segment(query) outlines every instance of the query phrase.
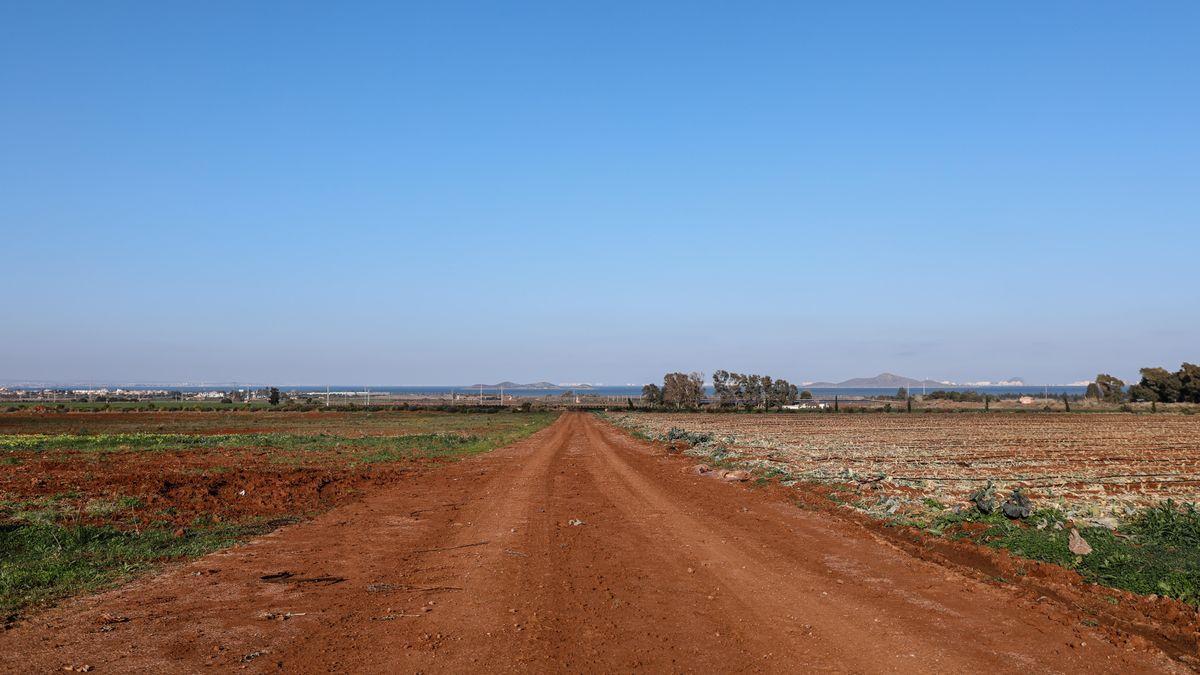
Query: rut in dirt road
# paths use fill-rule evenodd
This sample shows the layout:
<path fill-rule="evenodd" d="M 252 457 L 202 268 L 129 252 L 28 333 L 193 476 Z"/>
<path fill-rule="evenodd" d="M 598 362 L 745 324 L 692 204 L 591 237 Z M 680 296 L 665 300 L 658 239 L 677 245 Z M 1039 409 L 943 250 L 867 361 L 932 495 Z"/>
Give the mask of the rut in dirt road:
<path fill-rule="evenodd" d="M 1184 668 L 1160 653 L 1118 647 L 1062 609 L 1028 600 L 902 552 L 854 524 L 799 510 L 774 490 L 757 490 L 695 476 L 687 464 L 588 415 L 572 413 L 522 442 L 477 458 L 423 471 L 397 485 L 308 522 L 132 585 L 49 611 L 0 636 L 0 664 L 8 672 L 86 663 L 102 671 L 160 671 L 209 665 L 308 671 L 650 671 L 1019 672 L 1178 672 Z M 130 617 L 126 623 L 104 625 L 103 613 Z"/>

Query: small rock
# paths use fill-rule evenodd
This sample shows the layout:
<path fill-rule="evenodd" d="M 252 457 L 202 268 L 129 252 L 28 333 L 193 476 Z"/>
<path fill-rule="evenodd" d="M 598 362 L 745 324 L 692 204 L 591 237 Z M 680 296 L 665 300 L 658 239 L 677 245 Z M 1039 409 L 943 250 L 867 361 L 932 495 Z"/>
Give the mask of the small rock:
<path fill-rule="evenodd" d="M 723 480 L 731 482 L 744 482 L 750 480 L 751 475 L 748 471 L 742 470 L 735 470 L 724 473 Z"/>
<path fill-rule="evenodd" d="M 699 464 L 694 467 L 695 473 L 699 475 L 704 475 L 711 472 L 712 468 L 705 464 Z"/>
<path fill-rule="evenodd" d="M 1087 555 L 1092 552 L 1092 548 L 1080 534 L 1076 528 L 1072 528 L 1070 532 L 1068 546 L 1069 550 L 1076 555 Z"/>
<path fill-rule="evenodd" d="M 580 526 L 584 525 L 584 521 L 577 519 L 570 519 L 568 522 L 569 525 L 574 526 Z"/>

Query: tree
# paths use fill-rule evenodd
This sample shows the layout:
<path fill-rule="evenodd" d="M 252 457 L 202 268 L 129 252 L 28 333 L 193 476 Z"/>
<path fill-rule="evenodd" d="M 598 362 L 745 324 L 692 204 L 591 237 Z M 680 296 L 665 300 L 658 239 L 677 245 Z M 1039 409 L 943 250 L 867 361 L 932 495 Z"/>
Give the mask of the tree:
<path fill-rule="evenodd" d="M 1184 402 L 1195 403 L 1200 403 L 1200 365 L 1193 364 L 1184 362 L 1177 374 L 1181 385 L 1180 400 Z"/>
<path fill-rule="evenodd" d="M 1110 402 L 1119 403 L 1124 399 L 1124 393 L 1125 383 L 1120 379 L 1108 374 L 1101 374 L 1096 377 L 1095 383 L 1097 395 L 1098 399 Z"/>
<path fill-rule="evenodd" d="M 678 408 L 692 408 L 697 407 L 702 403 L 704 395 L 704 377 L 702 373 L 695 372 L 688 374 L 677 372 L 667 374 L 664 378 L 664 384 L 662 390 L 662 399 L 665 404 Z"/>
<path fill-rule="evenodd" d="M 898 388 L 896 395 L 896 399 L 903 400 L 908 398 L 908 392 L 907 388 L 902 386 Z"/>
<path fill-rule="evenodd" d="M 278 388 L 274 387 L 270 387 L 268 394 L 268 400 L 270 405 L 275 406 L 279 404 L 280 400 L 280 393 Z"/>
<path fill-rule="evenodd" d="M 735 381 L 738 376 L 725 370 L 716 370 L 713 375 L 713 381 L 714 391 L 718 401 L 718 405 L 722 407 L 731 407 L 736 405 L 737 401 Z"/>
<path fill-rule="evenodd" d="M 782 379 L 773 381 L 770 399 L 773 404 L 779 406 L 787 405 L 795 402 L 797 395 L 797 387 Z"/>
<path fill-rule="evenodd" d="M 662 391 L 656 384 L 648 384 L 642 387 L 642 397 L 645 401 L 654 406 L 661 405 L 663 401 L 663 396 Z"/>
<path fill-rule="evenodd" d="M 799 399 L 804 400 L 810 400 L 814 397 L 811 391 L 807 389 L 804 390 L 799 393 Z"/>
<path fill-rule="evenodd" d="M 1142 377 L 1140 383 L 1130 388 L 1130 396 L 1136 400 L 1171 402 L 1180 400 L 1183 388 L 1182 380 L 1179 373 L 1172 373 L 1163 368 L 1142 368 L 1140 372 Z"/>
<path fill-rule="evenodd" d="M 746 375 L 745 382 L 745 391 L 746 395 L 744 400 L 748 408 L 757 408 L 764 404 L 763 387 L 762 376 L 755 374 Z"/>
<path fill-rule="evenodd" d="M 743 406 L 748 410 L 759 408 L 767 409 L 793 403 L 805 396 L 798 387 L 783 379 L 775 379 L 766 375 L 736 373 L 718 369 L 713 375 L 713 386 L 719 405 L 726 407 Z"/>

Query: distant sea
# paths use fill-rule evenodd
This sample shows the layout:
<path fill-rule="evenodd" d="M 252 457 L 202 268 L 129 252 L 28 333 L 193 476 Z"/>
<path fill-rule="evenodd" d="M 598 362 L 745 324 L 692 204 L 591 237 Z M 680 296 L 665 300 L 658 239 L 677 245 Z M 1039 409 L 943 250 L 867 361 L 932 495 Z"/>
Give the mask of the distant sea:
<path fill-rule="evenodd" d="M 369 389 L 372 393 L 414 396 L 448 396 L 455 393 L 462 395 L 478 394 L 480 389 L 466 386 L 377 386 L 365 387 L 361 385 L 329 385 L 329 391 L 336 393 L 362 393 Z M 964 387 L 928 387 L 923 390 L 927 393 L 938 390 L 951 391 L 973 391 L 995 395 L 1009 394 L 1028 395 L 1083 395 L 1087 388 L 1080 386 L 1052 385 L 1044 386 L 1027 385 L 1020 386 Z M 505 389 L 503 393 L 516 397 L 540 397 L 561 395 L 568 392 L 579 394 L 612 397 L 640 397 L 641 386 L 596 386 L 588 388 L 577 388 L 565 387 L 549 389 Z M 808 388 L 816 398 L 894 396 L 898 388 Z M 120 388 L 131 390 L 167 389 L 188 392 L 221 391 L 231 389 L 232 385 L 214 386 L 186 386 L 174 387 L 161 386 L 128 386 Z M 281 391 L 292 392 L 325 393 L 326 385 L 306 386 L 280 386 Z M 909 392 L 915 395 L 923 393 L 922 387 L 912 387 Z M 498 389 L 484 387 L 484 394 L 498 394 Z M 251 384 L 238 387 L 260 388 L 264 385 Z M 707 394 L 714 395 L 712 387 L 706 387 Z"/>

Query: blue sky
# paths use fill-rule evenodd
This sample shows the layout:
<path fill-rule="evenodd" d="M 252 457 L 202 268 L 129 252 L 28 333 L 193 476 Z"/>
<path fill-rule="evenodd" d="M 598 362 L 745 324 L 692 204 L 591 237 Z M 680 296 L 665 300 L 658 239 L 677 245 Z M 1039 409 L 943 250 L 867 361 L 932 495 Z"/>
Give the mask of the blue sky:
<path fill-rule="evenodd" d="M 0 297 L 0 379 L 144 381 L 230 380 L 295 383 L 433 384 L 502 379 L 644 383 L 671 369 L 761 371 L 801 381 L 897 372 L 918 377 L 1062 382 L 1200 359 L 1200 288 L 1196 272 L 1200 233 L 1200 6 L 1193 2 L 1133 3 L 542 3 L 121 3 L 7 2 L 0 9 L 0 262 L 9 290 Z"/>

